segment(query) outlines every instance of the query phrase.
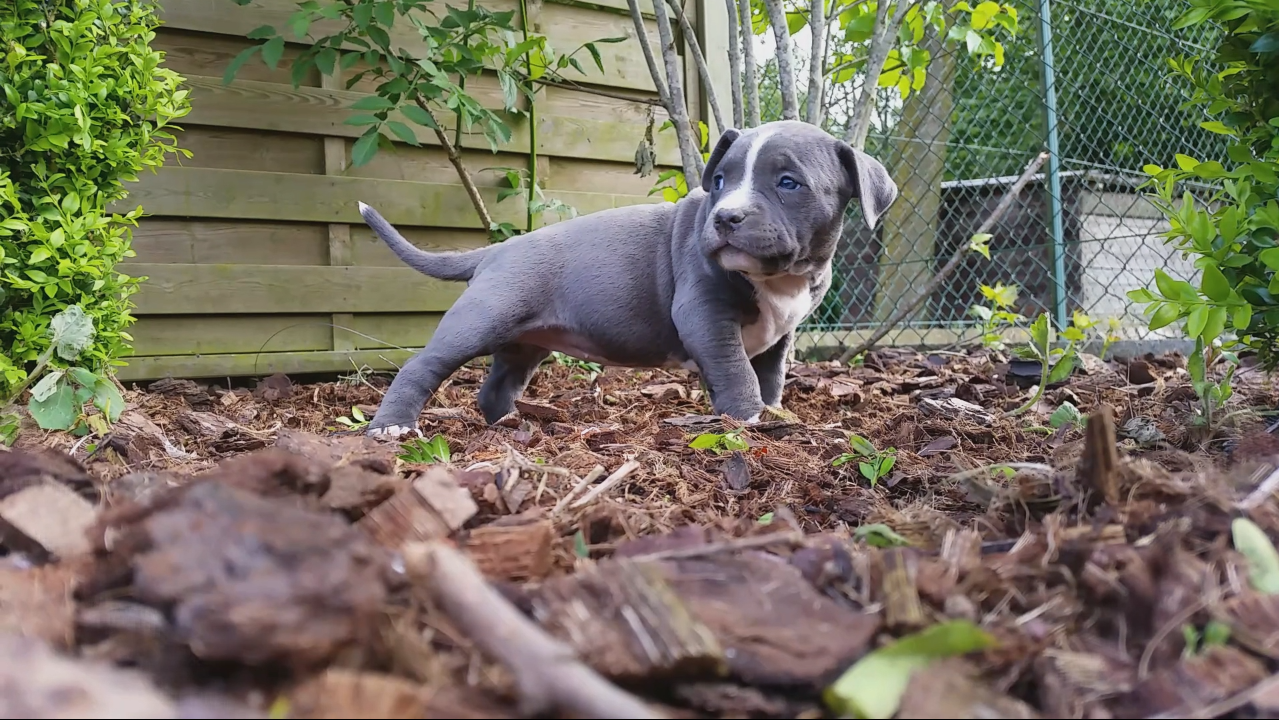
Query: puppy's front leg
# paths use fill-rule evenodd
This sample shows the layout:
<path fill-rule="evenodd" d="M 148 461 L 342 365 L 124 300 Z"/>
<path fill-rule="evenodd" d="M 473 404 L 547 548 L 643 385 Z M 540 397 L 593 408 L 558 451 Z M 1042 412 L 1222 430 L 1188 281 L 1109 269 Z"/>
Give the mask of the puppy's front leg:
<path fill-rule="evenodd" d="M 721 309 L 708 307 L 695 301 L 682 303 L 676 301 L 673 318 L 681 340 L 709 389 L 714 412 L 749 422 L 756 422 L 765 406 L 761 398 L 759 381 L 744 350 L 741 339 L 739 321 Z"/>
<path fill-rule="evenodd" d="M 784 386 L 787 361 L 793 334 L 788 332 L 774 345 L 755 357 L 750 361 L 758 380 L 762 402 L 770 408 L 780 408 Z"/>

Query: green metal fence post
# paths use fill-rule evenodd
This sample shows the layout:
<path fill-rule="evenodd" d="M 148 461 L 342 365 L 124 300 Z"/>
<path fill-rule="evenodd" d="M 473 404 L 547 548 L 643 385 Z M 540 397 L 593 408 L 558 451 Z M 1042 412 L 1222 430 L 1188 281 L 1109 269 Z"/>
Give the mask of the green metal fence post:
<path fill-rule="evenodd" d="M 1053 52 L 1053 32 L 1051 18 L 1050 0 L 1039 0 L 1039 39 L 1047 130 L 1047 143 L 1050 156 L 1047 162 L 1048 184 L 1053 245 L 1054 313 L 1058 330 L 1064 329 L 1067 325 L 1066 301 L 1067 295 L 1065 272 L 1065 243 L 1063 221 L 1063 205 L 1060 176 L 1060 162 L 1057 125 L 1058 119 Z"/>

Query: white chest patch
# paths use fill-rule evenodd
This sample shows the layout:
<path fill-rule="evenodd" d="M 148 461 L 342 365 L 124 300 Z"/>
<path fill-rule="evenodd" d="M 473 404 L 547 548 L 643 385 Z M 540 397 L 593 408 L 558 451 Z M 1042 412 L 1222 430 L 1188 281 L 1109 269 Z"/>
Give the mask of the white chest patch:
<path fill-rule="evenodd" d="M 807 278 L 800 276 L 783 276 L 766 280 L 751 280 L 756 292 L 755 298 L 760 313 L 754 322 L 742 326 L 741 335 L 747 357 L 753 358 L 776 344 L 785 334 L 794 330 L 813 309 Z"/>

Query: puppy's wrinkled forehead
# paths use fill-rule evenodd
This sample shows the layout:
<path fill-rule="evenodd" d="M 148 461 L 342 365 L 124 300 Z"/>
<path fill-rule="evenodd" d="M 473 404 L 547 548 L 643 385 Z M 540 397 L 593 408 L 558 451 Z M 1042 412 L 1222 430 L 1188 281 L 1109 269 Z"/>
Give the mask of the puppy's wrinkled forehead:
<path fill-rule="evenodd" d="M 843 176 L 832 139 L 821 131 L 807 132 L 807 128 L 769 125 L 747 131 L 728 149 L 715 171 L 723 177 L 722 194 L 716 208 L 744 207 L 759 200 L 757 193 L 769 193 L 782 175 L 787 175 L 819 192 L 836 192 Z"/>

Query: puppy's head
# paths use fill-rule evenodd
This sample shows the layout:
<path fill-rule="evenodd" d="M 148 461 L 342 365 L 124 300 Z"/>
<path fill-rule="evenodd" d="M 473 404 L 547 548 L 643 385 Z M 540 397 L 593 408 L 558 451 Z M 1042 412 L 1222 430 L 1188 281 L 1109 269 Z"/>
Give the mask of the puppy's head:
<path fill-rule="evenodd" d="M 722 134 L 705 167 L 701 187 L 707 194 L 702 240 L 705 251 L 724 268 L 762 279 L 783 274 L 803 275 L 831 260 L 839 237 L 844 211 L 852 197 L 859 200 L 867 226 L 873 228 L 879 217 L 895 200 L 899 191 L 882 164 L 811 124 L 794 121 L 771 122 L 743 132 L 730 128 Z"/>

